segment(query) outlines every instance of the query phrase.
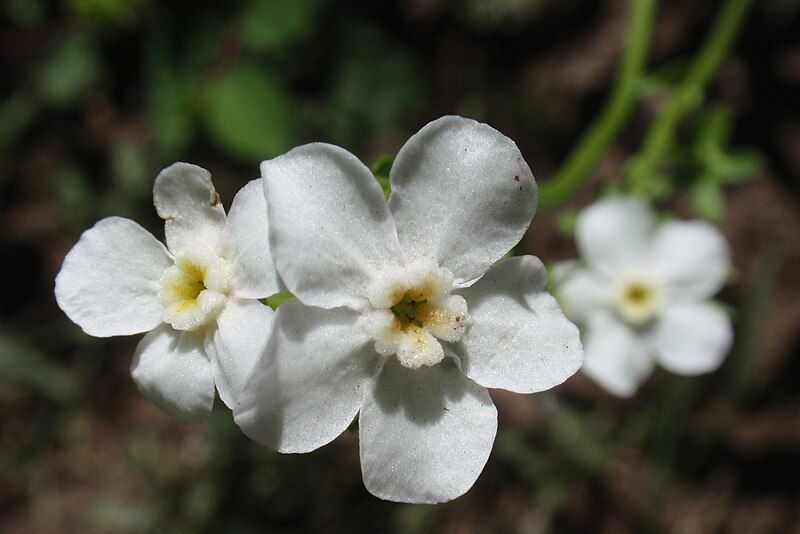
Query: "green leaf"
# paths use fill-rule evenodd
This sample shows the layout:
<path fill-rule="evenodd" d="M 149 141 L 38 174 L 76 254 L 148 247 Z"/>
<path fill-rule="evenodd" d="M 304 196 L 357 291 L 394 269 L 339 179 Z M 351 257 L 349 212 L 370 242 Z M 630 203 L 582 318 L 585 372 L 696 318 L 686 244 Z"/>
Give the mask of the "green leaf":
<path fill-rule="evenodd" d="M 729 141 L 732 124 L 732 114 L 727 106 L 718 105 L 711 108 L 701 120 L 698 127 L 696 146 L 702 152 L 725 145 Z"/>
<path fill-rule="evenodd" d="M 670 176 L 664 173 L 655 171 L 653 162 L 636 155 L 631 160 L 628 166 L 629 171 L 628 176 L 627 187 L 630 193 L 641 198 L 652 202 L 662 200 L 667 198 L 674 192 L 675 186 Z"/>
<path fill-rule="evenodd" d="M 729 149 L 729 141 L 733 125 L 733 116 L 728 106 L 718 105 L 710 110 L 699 122 L 693 149 L 694 157 L 708 179 L 731 184 L 746 182 L 760 173 L 763 167 L 763 158 L 756 152 L 748 149 Z"/>
<path fill-rule="evenodd" d="M 121 197 L 130 200 L 148 198 L 151 194 L 153 178 L 152 169 L 148 162 L 147 151 L 145 146 L 141 140 L 132 134 L 123 134 L 116 139 L 111 148 L 110 155 L 110 163 L 111 171 L 117 191 Z"/>
<path fill-rule="evenodd" d="M 388 198 L 391 191 L 390 177 L 390 173 L 394 160 L 394 156 L 388 155 L 384 155 L 376 161 L 371 170 L 373 174 L 383 190 L 385 197 Z"/>
<path fill-rule="evenodd" d="M 147 116 L 154 142 L 161 154 L 175 158 L 184 151 L 195 135 L 195 126 L 191 113 L 191 98 L 195 76 L 188 76 L 176 67 L 170 56 L 169 41 L 159 32 L 154 32 L 155 34 L 146 44 L 143 69 L 147 88 Z"/>
<path fill-rule="evenodd" d="M 261 299 L 261 302 L 275 310 L 282 304 L 297 299 L 294 295 L 287 291 L 284 291 L 273 294 L 265 299 Z"/>
<path fill-rule="evenodd" d="M 700 217 L 716 222 L 721 220 L 725 211 L 725 200 L 723 191 L 719 183 L 711 179 L 701 179 L 692 186 L 690 193 L 691 202 L 694 210 Z"/>
<path fill-rule="evenodd" d="M 263 52 L 281 52 L 308 38 L 312 32 L 317 22 L 321 8 L 325 6 L 325 0 L 252 0 L 244 6 L 240 15 L 240 22 L 241 28 L 240 39 L 245 47 L 254 51 Z"/>
<path fill-rule="evenodd" d="M 328 119 L 325 125 L 328 138 L 342 145 L 351 145 L 362 139 L 370 138 L 396 127 L 398 123 L 423 97 L 423 78 L 421 70 L 411 54 L 407 49 L 373 28 L 361 26 L 353 26 L 347 30 L 347 37 L 334 66 Z"/>
<path fill-rule="evenodd" d="M 38 112 L 38 106 L 25 94 L 20 92 L 10 96 L 6 101 L 0 103 L 0 150 L 5 150 L 21 134 L 34 118 Z"/>
<path fill-rule="evenodd" d="M 96 216 L 98 203 L 97 195 L 88 182 L 84 174 L 73 168 L 68 167 L 57 169 L 53 186 L 56 196 L 60 217 L 66 224 L 72 234 L 78 234 L 86 228 Z"/>
<path fill-rule="evenodd" d="M 574 234 L 578 215 L 576 211 L 567 209 L 562 211 L 558 214 L 556 223 L 558 231 L 565 236 L 573 236 Z"/>
<path fill-rule="evenodd" d="M 70 0 L 69 3 L 76 14 L 87 22 L 104 24 L 113 23 L 119 23 L 131 18 L 135 11 L 146 5 L 147 0 Z"/>
<path fill-rule="evenodd" d="M 711 169 L 720 182 L 730 184 L 737 184 L 746 182 L 751 180 L 762 172 L 764 164 L 763 157 L 758 153 L 754 151 L 746 149 L 741 149 L 737 150 L 732 150 L 726 153 L 719 153 L 717 158 L 710 162 Z"/>
<path fill-rule="evenodd" d="M 132 501 L 116 494 L 110 495 L 105 494 L 89 506 L 86 515 L 87 522 L 100 531 L 130 534 L 151 532 L 155 530 L 159 520 L 159 510 L 157 506 L 146 501 Z"/>
<path fill-rule="evenodd" d="M 32 390 L 54 401 L 63 402 L 73 399 L 77 393 L 77 384 L 73 377 L 42 353 L 32 346 L 5 333 L 0 331 L 0 376 L 3 382 L 19 388 Z"/>
<path fill-rule="evenodd" d="M 100 73 L 100 62 L 96 51 L 92 43 L 84 35 L 75 35 L 68 38 L 55 49 L 45 61 L 37 77 L 37 84 L 38 92 L 47 103 L 64 108 L 72 104 L 96 83 Z"/>
<path fill-rule="evenodd" d="M 7 0 L 5 3 L 5 13 L 15 25 L 25 27 L 32 27 L 41 23 L 46 16 L 46 9 L 41 0 Z"/>
<path fill-rule="evenodd" d="M 297 106 L 280 81 L 270 72 L 250 64 L 240 64 L 237 68 L 211 85 L 207 92 L 203 118 L 206 129 L 211 138 L 232 157 L 250 161 L 274 156 L 290 148 L 296 137 L 297 124 L 296 120 Z"/>

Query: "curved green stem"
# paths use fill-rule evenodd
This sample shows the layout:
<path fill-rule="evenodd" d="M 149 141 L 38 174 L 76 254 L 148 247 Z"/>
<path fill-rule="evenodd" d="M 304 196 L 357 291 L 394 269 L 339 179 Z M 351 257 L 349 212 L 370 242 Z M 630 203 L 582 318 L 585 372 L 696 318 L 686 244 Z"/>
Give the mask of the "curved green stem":
<path fill-rule="evenodd" d="M 728 53 L 740 28 L 752 0 L 728 0 L 723 6 L 702 48 L 690 65 L 686 76 L 672 92 L 671 97 L 657 115 L 644 139 L 642 150 L 628 170 L 629 187 L 634 191 L 645 186 L 644 182 L 653 177 L 659 163 L 674 146 L 677 126 L 681 119 L 702 104 L 706 87 Z"/>
<path fill-rule="evenodd" d="M 633 0 L 630 5 L 628 33 L 626 47 L 617 79 L 606 106 L 600 116 L 583 137 L 566 161 L 551 179 L 539 185 L 539 209 L 548 209 L 565 202 L 578 191 L 589 173 L 603 153 L 613 141 L 628 118 L 637 100 L 636 95 L 637 84 L 641 80 L 650 47 L 652 31 L 657 4 L 657 0 Z"/>

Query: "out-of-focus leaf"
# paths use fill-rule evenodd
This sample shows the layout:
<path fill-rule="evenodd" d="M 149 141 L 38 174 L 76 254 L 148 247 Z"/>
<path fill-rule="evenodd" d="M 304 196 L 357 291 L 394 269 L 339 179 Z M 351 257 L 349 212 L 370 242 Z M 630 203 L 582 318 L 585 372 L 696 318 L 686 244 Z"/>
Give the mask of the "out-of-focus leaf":
<path fill-rule="evenodd" d="M 499 29 L 506 31 L 512 31 L 523 26 L 534 17 L 541 7 L 541 2 L 537 0 L 462 0 L 454 5 L 454 14 L 463 19 L 471 26 L 484 31 Z"/>
<path fill-rule="evenodd" d="M 62 402 L 73 398 L 76 393 L 77 385 L 72 376 L 59 367 L 56 363 L 49 360 L 35 348 L 5 333 L 0 332 L 0 379 L 14 387 L 31 390 L 54 401 Z"/>
<path fill-rule="evenodd" d="M 385 196 L 388 198 L 391 191 L 390 177 L 390 173 L 394 160 L 394 156 L 386 155 L 378 159 L 372 167 L 371 171 L 382 188 Z"/>
<path fill-rule="evenodd" d="M 563 210 L 558 214 L 556 224 L 557 222 L 557 228 L 560 233 L 566 236 L 570 236 L 574 235 L 577 218 L 578 213 L 574 210 Z"/>
<path fill-rule="evenodd" d="M 630 193 L 651 202 L 662 200 L 670 196 L 674 192 L 675 186 L 670 176 L 665 173 L 655 171 L 653 162 L 643 159 L 638 155 L 631 160 L 626 170 L 628 175 L 627 185 Z"/>
<path fill-rule="evenodd" d="M 132 134 L 120 135 L 112 147 L 111 154 L 111 169 L 114 181 L 122 197 L 132 200 L 148 197 L 151 191 L 153 178 L 151 174 L 145 147 L 142 141 Z"/>
<path fill-rule="evenodd" d="M 428 532 L 433 531 L 434 523 L 436 519 L 435 507 L 431 506 L 422 506 L 407 504 L 398 505 L 395 512 L 394 519 L 397 526 L 397 532 L 411 533 Z"/>
<path fill-rule="evenodd" d="M 372 28 L 360 26 L 355 26 L 347 32 L 347 38 L 341 50 L 333 72 L 329 121 L 326 125 L 328 137 L 341 144 L 350 145 L 358 139 L 369 138 L 382 131 L 392 128 L 422 97 L 423 78 L 420 68 L 406 49 Z"/>
<path fill-rule="evenodd" d="M 302 41 L 310 35 L 314 28 L 320 11 L 326 2 L 321 0 L 251 0 L 243 7 L 240 17 L 241 32 L 239 36 L 244 46 L 252 50 L 262 52 L 281 52 Z"/>
<path fill-rule="evenodd" d="M 184 512 L 191 522 L 200 526 L 201 523 L 205 523 L 213 518 L 218 506 L 221 495 L 218 488 L 217 488 L 207 480 L 195 481 L 186 488 L 183 505 Z"/>
<path fill-rule="evenodd" d="M 0 105 L 0 150 L 6 149 L 25 128 L 37 113 L 37 106 L 28 96 L 22 93 L 17 93 L 9 98 Z"/>
<path fill-rule="evenodd" d="M 711 179 L 702 179 L 693 184 L 690 192 L 692 205 L 695 212 L 701 217 L 718 223 L 723 217 L 725 210 L 725 196 L 719 183 Z"/>
<path fill-rule="evenodd" d="M 83 35 L 73 35 L 68 38 L 52 51 L 51 55 L 47 58 L 38 74 L 37 83 L 38 92 L 47 103 L 64 108 L 72 104 L 96 83 L 101 70 L 100 61 L 93 43 Z"/>
<path fill-rule="evenodd" d="M 697 162 L 703 170 L 703 178 L 729 184 L 741 183 L 750 180 L 760 172 L 763 166 L 763 161 L 760 155 L 754 151 L 741 149 L 733 150 L 728 147 L 731 132 L 733 125 L 733 115 L 727 106 L 718 105 L 710 109 L 699 122 L 694 144 L 693 153 Z"/>
<path fill-rule="evenodd" d="M 62 168 L 55 174 L 53 186 L 56 196 L 61 219 L 66 222 L 73 234 L 84 230 L 96 215 L 98 199 L 96 194 L 87 182 L 85 176 L 75 168 Z"/>
<path fill-rule="evenodd" d="M 711 147 L 719 146 L 726 143 L 729 139 L 732 125 L 732 114 L 726 106 L 718 105 L 709 110 L 698 125 L 697 138 L 696 145 L 702 150 L 707 150 Z"/>
<path fill-rule="evenodd" d="M 191 114 L 190 98 L 193 93 L 192 82 L 196 79 L 196 75 L 190 76 L 176 68 L 171 60 L 168 43 L 161 33 L 157 33 L 147 42 L 144 58 L 144 76 L 147 88 L 147 115 L 154 142 L 161 153 L 165 156 L 169 155 L 173 159 L 183 152 L 194 137 L 195 129 Z"/>
<path fill-rule="evenodd" d="M 749 181 L 756 177 L 762 170 L 764 165 L 762 156 L 758 153 L 754 151 L 746 149 L 732 150 L 726 153 L 720 152 L 711 155 L 715 158 L 708 160 L 709 168 L 721 182 L 729 184 L 737 184 Z"/>
<path fill-rule="evenodd" d="M 591 471 L 598 472 L 603 469 L 610 456 L 610 449 L 600 438 L 599 434 L 589 418 L 584 415 L 562 409 L 551 418 L 549 425 L 550 437 L 563 453 L 565 457 L 584 469 Z"/>
<path fill-rule="evenodd" d="M 131 502 L 115 496 L 104 496 L 91 505 L 87 513 L 86 521 L 98 531 L 132 534 L 151 532 L 157 530 L 160 510 L 152 504 L 147 502 Z"/>
<path fill-rule="evenodd" d="M 31 27 L 40 23 L 43 19 L 45 15 L 45 9 L 40 0 L 7 0 L 4 4 L 5 8 L 4 11 L 13 22 L 16 25 L 24 27 Z"/>
<path fill-rule="evenodd" d="M 193 77 L 205 69 L 209 68 L 218 57 L 226 22 L 221 13 L 211 12 L 206 12 L 203 17 L 199 17 L 184 21 L 176 28 L 177 32 L 167 40 L 170 46 L 175 46 L 175 40 L 179 44 L 177 57 L 177 65 L 182 76 Z M 222 3 L 207 5 L 206 9 L 211 9 L 215 7 L 225 5 Z"/>
<path fill-rule="evenodd" d="M 87 22 L 103 24 L 112 23 L 118 23 L 123 21 L 127 18 L 131 18 L 137 10 L 147 4 L 148 0 L 69 0 L 69 4 L 75 13 Z"/>
<path fill-rule="evenodd" d="M 673 61 L 669 62 L 658 68 L 651 74 L 645 77 L 641 82 L 640 90 L 643 96 L 650 96 L 665 92 L 678 83 L 685 77 L 688 69 L 689 63 L 686 58 L 680 58 Z"/>
<path fill-rule="evenodd" d="M 290 148 L 296 137 L 297 123 L 297 106 L 278 78 L 268 71 L 249 64 L 243 64 L 222 78 L 212 83 L 207 92 L 203 118 L 206 129 L 213 140 L 230 155 L 245 160 L 262 159 L 276 155 Z"/>

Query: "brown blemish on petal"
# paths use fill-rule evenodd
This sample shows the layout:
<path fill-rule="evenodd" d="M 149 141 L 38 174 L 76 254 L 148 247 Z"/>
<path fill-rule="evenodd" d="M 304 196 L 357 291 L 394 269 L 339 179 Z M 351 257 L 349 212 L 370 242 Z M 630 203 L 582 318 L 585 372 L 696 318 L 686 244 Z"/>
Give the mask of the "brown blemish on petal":
<path fill-rule="evenodd" d="M 220 204 L 221 200 L 220 195 L 215 190 L 212 195 L 211 206 L 214 207 Z"/>
<path fill-rule="evenodd" d="M 518 182 L 520 181 L 520 177 L 517 175 L 515 175 L 514 178 L 514 180 Z"/>

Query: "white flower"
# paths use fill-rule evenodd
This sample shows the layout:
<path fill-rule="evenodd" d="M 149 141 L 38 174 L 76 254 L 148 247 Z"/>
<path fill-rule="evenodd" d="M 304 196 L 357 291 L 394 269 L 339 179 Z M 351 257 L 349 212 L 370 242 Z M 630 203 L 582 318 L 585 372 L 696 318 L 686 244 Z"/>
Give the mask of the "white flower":
<path fill-rule="evenodd" d="M 211 412 L 216 388 L 226 406 L 233 407 L 249 371 L 266 343 L 275 314 L 255 299 L 266 297 L 279 290 L 279 283 L 269 252 L 266 205 L 260 180 L 252 180 L 236 195 L 227 218 L 207 170 L 184 163 L 177 163 L 163 170 L 154 181 L 154 202 L 158 213 L 165 221 L 167 248 L 134 221 L 117 217 L 105 218 L 86 231 L 68 254 L 56 279 L 55 294 L 59 307 L 89 335 L 104 337 L 149 332 L 138 345 L 130 371 L 140 390 L 165 412 L 194 423 Z"/>
<path fill-rule="evenodd" d="M 243 431 L 258 442 L 283 452 L 307 452 L 331 442 L 359 415 L 361 465 L 365 486 L 375 496 L 396 501 L 433 503 L 450 500 L 469 490 L 487 461 L 496 433 L 496 411 L 486 386 L 527 393 L 550 389 L 578 370 L 583 357 L 577 328 L 565 318 L 555 300 L 546 291 L 546 272 L 541 262 L 532 255 L 497 261 L 518 242 L 529 225 L 535 209 L 536 183 L 514 142 L 492 128 L 460 117 L 444 117 L 425 126 L 400 149 L 391 171 L 392 192 L 388 204 L 370 170 L 344 149 L 325 144 L 309 144 L 261 164 L 262 175 L 267 194 L 273 258 L 285 284 L 300 299 L 279 307 L 271 340 L 246 385 L 234 414 Z"/>
<path fill-rule="evenodd" d="M 721 309 L 708 301 L 723 285 L 730 268 L 729 254 L 725 240 L 715 227 L 703 221 L 669 221 L 656 228 L 653 213 L 643 201 L 621 196 L 602 200 L 584 210 L 577 219 L 576 241 L 584 266 L 563 265 L 556 269 L 556 279 L 564 279 L 558 284 L 557 293 L 566 313 L 582 326 L 586 360 L 582 370 L 611 393 L 623 397 L 630 397 L 653 370 L 656 361 L 669 371 L 679 374 L 692 375 L 710 372 L 719 367 L 733 341 L 730 320 Z"/>

